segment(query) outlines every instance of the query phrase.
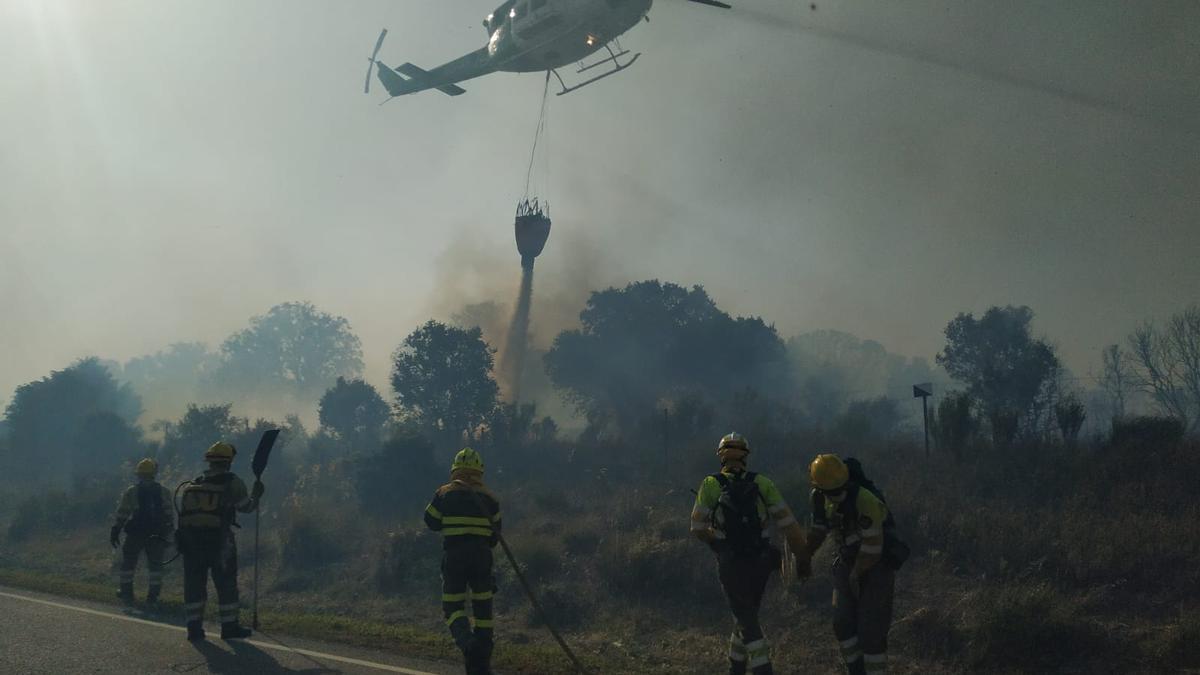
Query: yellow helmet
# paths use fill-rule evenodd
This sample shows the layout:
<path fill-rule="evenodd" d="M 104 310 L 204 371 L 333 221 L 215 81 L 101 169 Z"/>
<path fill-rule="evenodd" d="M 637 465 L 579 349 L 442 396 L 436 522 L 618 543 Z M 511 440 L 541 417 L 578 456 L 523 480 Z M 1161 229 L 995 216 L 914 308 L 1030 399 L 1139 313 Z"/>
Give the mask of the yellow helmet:
<path fill-rule="evenodd" d="M 744 436 L 736 432 L 731 432 L 721 438 L 718 448 L 718 453 L 727 448 L 740 449 L 748 453 L 750 449 L 749 445 Z"/>
<path fill-rule="evenodd" d="M 156 461 L 150 458 L 144 458 L 138 462 L 135 468 L 135 474 L 140 477 L 153 477 L 156 475 L 158 467 Z"/>
<path fill-rule="evenodd" d="M 232 444 L 222 441 L 218 441 L 208 448 L 204 456 L 205 460 L 211 462 L 231 462 L 236 454 L 236 449 Z"/>
<path fill-rule="evenodd" d="M 472 470 L 484 472 L 484 464 L 482 458 L 479 453 L 470 447 L 466 447 L 459 451 L 454 458 L 452 466 L 452 471 L 463 469 Z"/>
<path fill-rule="evenodd" d="M 827 491 L 837 490 L 845 485 L 849 479 L 849 470 L 845 463 L 835 454 L 820 454 L 812 462 L 810 466 L 810 477 L 812 485 L 820 490 Z"/>

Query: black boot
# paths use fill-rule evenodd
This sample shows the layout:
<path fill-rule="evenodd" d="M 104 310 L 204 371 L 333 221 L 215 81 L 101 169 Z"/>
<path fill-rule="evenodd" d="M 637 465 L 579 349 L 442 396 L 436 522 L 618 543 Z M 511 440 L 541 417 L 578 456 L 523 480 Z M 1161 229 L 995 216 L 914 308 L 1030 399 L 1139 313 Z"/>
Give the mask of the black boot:
<path fill-rule="evenodd" d="M 227 622 L 222 624 L 221 637 L 224 640 L 249 638 L 252 634 L 252 629 L 241 626 L 237 621 L 232 622 Z"/>
<path fill-rule="evenodd" d="M 493 675 L 490 667 L 490 663 L 493 647 L 491 640 L 487 639 L 480 639 L 477 635 L 467 653 L 467 671 L 469 675 Z"/>
<path fill-rule="evenodd" d="M 202 622 L 197 620 L 198 621 L 189 621 L 187 624 L 187 639 L 192 642 L 205 640 L 206 636 L 205 632 L 203 628 Z"/>
<path fill-rule="evenodd" d="M 755 667 L 752 671 L 752 675 L 774 675 L 773 666 L 769 663 Z"/>
<path fill-rule="evenodd" d="M 124 604 L 129 605 L 133 604 L 134 600 L 133 589 L 133 583 L 121 583 L 117 592 L 117 596 Z"/>
<path fill-rule="evenodd" d="M 153 605 L 157 604 L 159 600 L 160 591 L 160 587 L 150 587 L 146 599 L 146 603 Z"/>
<path fill-rule="evenodd" d="M 745 675 L 747 671 L 746 668 L 746 660 L 738 661 L 731 659 L 729 661 L 729 675 Z"/>

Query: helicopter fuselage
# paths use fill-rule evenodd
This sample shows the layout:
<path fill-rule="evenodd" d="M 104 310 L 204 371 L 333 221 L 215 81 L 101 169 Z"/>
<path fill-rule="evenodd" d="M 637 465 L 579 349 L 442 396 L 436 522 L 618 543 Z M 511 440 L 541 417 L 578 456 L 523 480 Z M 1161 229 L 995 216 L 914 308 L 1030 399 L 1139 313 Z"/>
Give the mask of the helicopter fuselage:
<path fill-rule="evenodd" d="M 581 61 L 630 29 L 646 16 L 653 0 L 507 0 L 483 21 L 489 35 L 487 53 L 496 70 L 510 72 L 543 72 Z"/>

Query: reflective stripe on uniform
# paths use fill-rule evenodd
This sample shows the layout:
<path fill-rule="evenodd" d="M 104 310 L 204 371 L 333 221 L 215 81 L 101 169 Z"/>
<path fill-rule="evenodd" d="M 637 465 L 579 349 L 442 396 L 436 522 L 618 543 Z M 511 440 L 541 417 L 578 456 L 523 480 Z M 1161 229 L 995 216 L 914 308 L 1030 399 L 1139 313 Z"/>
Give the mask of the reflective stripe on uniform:
<path fill-rule="evenodd" d="M 476 619 L 474 623 L 476 628 L 482 628 L 489 629 L 494 628 L 494 619 Z"/>
<path fill-rule="evenodd" d="M 858 660 L 863 656 L 861 651 L 858 646 L 859 641 L 857 636 L 852 637 L 841 641 L 839 643 L 842 656 L 845 663 L 850 664 Z"/>
<path fill-rule="evenodd" d="M 426 509 L 426 512 L 434 518 L 440 521 L 443 517 L 440 511 L 431 504 L 429 504 Z"/>
<path fill-rule="evenodd" d="M 848 545 L 852 545 L 858 543 L 861 539 L 860 535 L 856 533 L 845 536 L 843 544 Z"/>
<path fill-rule="evenodd" d="M 443 536 L 475 535 L 489 537 L 493 534 L 491 528 L 477 527 L 458 527 L 454 528 L 447 528 L 442 531 Z"/>
<path fill-rule="evenodd" d="M 783 518 L 776 521 L 776 526 L 782 528 L 787 527 L 797 522 L 796 518 L 793 515 L 789 514 Z"/>
<path fill-rule="evenodd" d="M 737 662 L 744 662 L 747 658 L 746 648 L 739 634 L 735 631 L 730 635 L 729 642 L 729 660 Z"/>
<path fill-rule="evenodd" d="M 883 534 L 882 528 L 881 526 L 877 526 L 872 528 L 860 531 L 861 536 L 864 538 L 878 537 Z"/>
<path fill-rule="evenodd" d="M 501 515 L 499 511 L 491 517 L 491 522 L 496 523 L 500 522 L 501 520 Z"/>
<path fill-rule="evenodd" d="M 885 652 L 879 654 L 864 654 L 863 656 L 865 671 L 868 673 L 886 673 L 887 656 Z"/>
<path fill-rule="evenodd" d="M 442 602 L 464 602 L 469 594 L 465 593 L 457 593 L 451 594 L 443 593 L 442 598 Z"/>
<path fill-rule="evenodd" d="M 206 601 L 199 601 L 201 602 L 189 603 L 184 605 L 186 617 L 190 621 L 200 619 L 203 617 Z"/>
<path fill-rule="evenodd" d="M 769 651 L 769 644 L 765 638 L 764 638 L 744 644 L 749 658 L 748 667 L 752 669 L 766 664 L 770 662 Z"/>
<path fill-rule="evenodd" d="M 447 516 L 442 518 L 443 525 L 449 526 L 453 525 L 468 526 L 490 527 L 491 522 L 488 518 L 482 517 L 460 516 Z"/>
<path fill-rule="evenodd" d="M 471 592 L 470 597 L 474 600 L 489 600 L 493 598 L 494 594 L 492 591 L 486 591 L 481 593 L 477 593 Z"/>
<path fill-rule="evenodd" d="M 445 622 L 448 627 L 456 621 L 461 619 L 465 620 L 467 616 L 464 610 L 456 610 L 447 617 Z"/>
<path fill-rule="evenodd" d="M 222 604 L 218 606 L 218 610 L 219 618 L 221 623 L 229 623 L 237 620 L 240 604 L 235 602 L 233 603 Z"/>

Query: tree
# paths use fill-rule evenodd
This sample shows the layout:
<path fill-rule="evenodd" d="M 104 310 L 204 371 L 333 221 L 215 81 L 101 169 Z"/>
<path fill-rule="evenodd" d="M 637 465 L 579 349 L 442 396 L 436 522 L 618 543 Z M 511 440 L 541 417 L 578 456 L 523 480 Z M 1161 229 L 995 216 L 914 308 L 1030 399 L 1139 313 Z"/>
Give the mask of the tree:
<path fill-rule="evenodd" d="M 210 351 L 203 342 L 173 343 L 167 349 L 148 355 L 133 358 L 126 362 L 121 370 L 121 378 L 131 384 L 148 404 L 147 415 L 149 419 L 178 415 L 189 402 L 203 399 L 220 362 L 219 355 Z"/>
<path fill-rule="evenodd" d="M 1129 346 L 1139 387 L 1151 396 L 1162 412 L 1178 418 L 1188 432 L 1195 432 L 1200 426 L 1200 305 L 1194 304 L 1183 311 L 1173 315 L 1163 328 L 1149 321 L 1138 328 L 1129 338 Z"/>
<path fill-rule="evenodd" d="M 653 419 L 656 425 L 662 404 L 696 391 L 719 397 L 749 387 L 769 396 L 787 390 L 786 350 L 775 329 L 758 318 L 734 318 L 717 308 L 701 286 L 688 288 L 652 280 L 592 293 L 580 315 L 581 329 L 560 332 L 544 359 L 549 379 L 588 419 L 592 427 L 613 427 L 628 435 Z"/>
<path fill-rule="evenodd" d="M 1026 420 L 1036 424 L 1040 411 L 1044 409 L 1043 393 L 1061 366 L 1052 346 L 1045 341 L 1031 337 L 1030 325 L 1034 315 L 1029 307 L 991 307 L 978 321 L 971 313 L 959 313 L 945 328 L 947 344 L 935 359 L 955 379 L 967 385 L 967 392 L 979 402 L 993 427 L 993 436 L 1001 445 L 1010 442 Z"/>
<path fill-rule="evenodd" d="M 945 450 L 949 450 L 956 460 L 961 460 L 964 449 L 975 433 L 977 425 L 972 409 L 974 401 L 970 395 L 961 391 L 949 391 L 939 403 L 936 414 L 931 421 L 931 426 L 938 448 Z"/>
<path fill-rule="evenodd" d="M 1114 420 L 1125 417 L 1128 400 L 1136 385 L 1136 374 L 1133 369 L 1129 353 L 1122 350 L 1119 345 L 1114 344 L 1105 348 L 1102 353 L 1102 371 L 1098 382 L 1108 396 Z"/>
<path fill-rule="evenodd" d="M 199 463 L 205 450 L 212 444 L 220 440 L 231 442 L 240 450 L 247 450 L 247 442 L 253 443 L 249 422 L 246 418 L 232 415 L 232 404 L 204 405 L 189 404 L 185 413 L 179 421 L 165 427 L 162 451 L 165 458 L 179 461 L 186 466 Z"/>
<path fill-rule="evenodd" d="M 491 374 L 493 367 L 493 350 L 484 342 L 479 328 L 462 329 L 431 320 L 406 337 L 394 353 L 391 381 L 398 405 L 413 415 L 419 425 L 440 435 L 448 442 L 456 443 L 463 434 L 473 438 L 476 429 L 497 405 L 498 387 Z"/>
<path fill-rule="evenodd" d="M 325 392 L 319 403 L 318 412 L 321 425 L 331 430 L 352 448 L 362 451 L 373 451 L 377 448 L 383 427 L 390 417 L 390 408 L 374 387 L 359 378 L 349 381 L 342 377 L 338 377 L 336 384 Z"/>
<path fill-rule="evenodd" d="M 272 394 L 289 395 L 300 400 L 313 400 L 340 376 L 356 377 L 362 373 L 362 345 L 345 318 L 321 312 L 310 303 L 289 302 L 274 306 L 265 315 L 252 317 L 250 327 L 227 338 L 221 346 L 222 362 L 217 373 L 217 383 L 251 395 Z"/>
<path fill-rule="evenodd" d="M 366 514 L 382 520 L 394 520 L 397 515 L 415 512 L 428 498 L 430 484 L 434 485 L 445 469 L 435 464 L 434 449 L 428 440 L 419 435 L 403 433 L 384 443 L 378 453 L 353 460 L 356 493 Z"/>
<path fill-rule="evenodd" d="M 63 482 L 83 473 L 106 467 L 114 469 L 132 453 L 140 451 L 137 446 L 131 448 L 111 441 L 124 438 L 132 444 L 140 437 L 132 426 L 141 413 L 141 400 L 128 384 L 119 384 L 97 358 L 89 356 L 40 380 L 19 386 L 6 409 L 10 453 L 21 453 L 26 462 L 5 462 L 26 468 L 25 478 Z M 104 433 L 104 443 L 91 443 L 86 435 L 88 431 Z"/>
<path fill-rule="evenodd" d="M 1085 406 L 1074 393 L 1069 393 L 1060 397 L 1054 406 L 1055 418 L 1065 443 L 1069 446 L 1074 446 L 1087 415 Z"/>

